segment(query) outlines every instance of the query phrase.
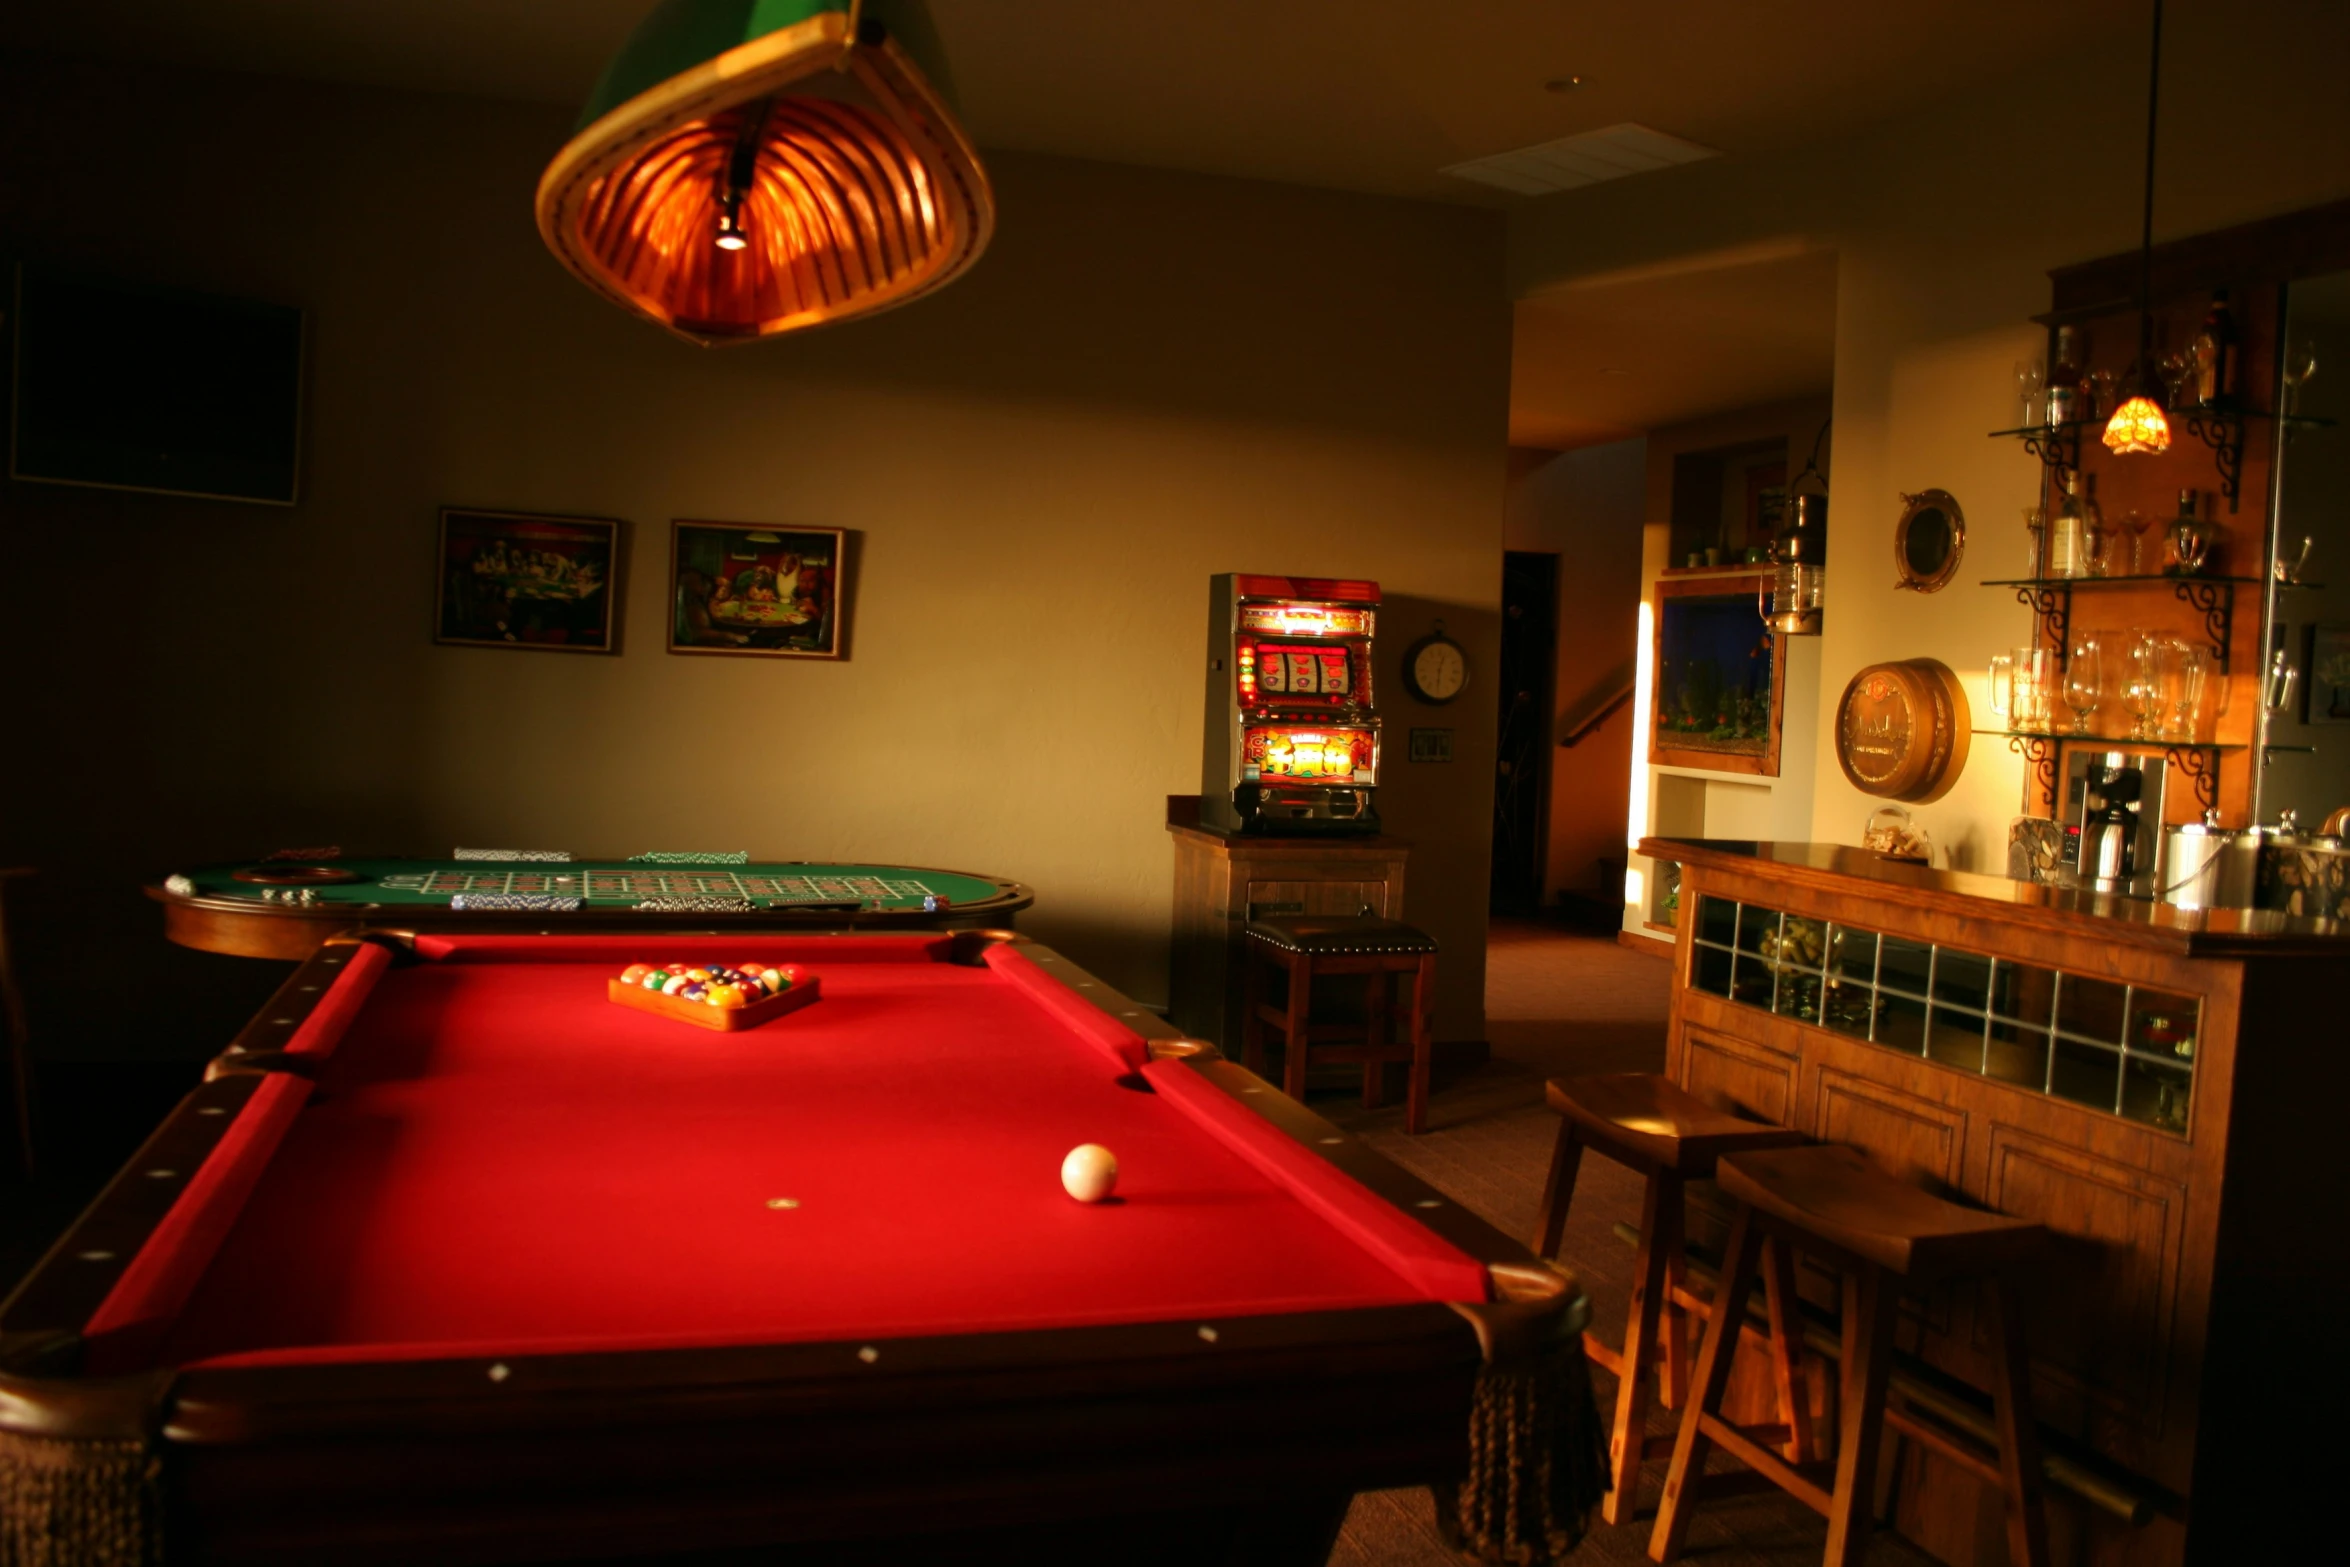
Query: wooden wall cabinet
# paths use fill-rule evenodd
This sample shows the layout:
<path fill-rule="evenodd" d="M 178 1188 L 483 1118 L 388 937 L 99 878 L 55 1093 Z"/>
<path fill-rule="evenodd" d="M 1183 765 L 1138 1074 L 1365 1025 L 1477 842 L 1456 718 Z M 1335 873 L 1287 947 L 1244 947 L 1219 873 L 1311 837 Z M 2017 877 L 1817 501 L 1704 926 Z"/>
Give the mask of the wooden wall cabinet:
<path fill-rule="evenodd" d="M 2310 1424 L 2342 1386 L 2340 1148 L 2350 1082 L 2340 1011 L 2350 996 L 2350 935 L 2325 922 L 2246 912 L 2202 913 L 1888 863 L 1856 848 L 1648 840 L 1640 851 L 1684 867 L 1667 1062 L 1674 1080 L 1713 1103 L 1861 1149 L 1887 1169 L 1953 1198 L 2042 1222 L 2054 1237 L 2028 1302 L 2035 1402 L 2044 1427 L 2083 1462 L 2110 1467 L 2159 1503 L 2151 1521 L 2133 1525 L 2052 1487 L 2049 1502 L 2060 1561 L 2104 1564 L 2263 1559 L 2305 1490 L 2326 1483 L 2337 1448 Z M 1894 1522 L 1909 1537 L 1952 1564 L 2001 1560 L 1999 1508 L 1973 1476 L 1914 1450 L 1899 1473 Z M 1901 1348 L 1976 1389 L 1989 1385 L 1988 1331 L 1971 1285 L 1913 1301 Z"/>
<path fill-rule="evenodd" d="M 1228 834 L 1199 826 L 1197 796 L 1170 796 L 1167 824 L 1175 852 L 1175 870 L 1169 1019 L 1188 1034 L 1237 1054 L 1240 1038 L 1243 933 L 1249 920 L 1266 915 L 1371 913 L 1381 918 L 1402 919 L 1409 843 L 1387 836 L 1276 837 Z"/>

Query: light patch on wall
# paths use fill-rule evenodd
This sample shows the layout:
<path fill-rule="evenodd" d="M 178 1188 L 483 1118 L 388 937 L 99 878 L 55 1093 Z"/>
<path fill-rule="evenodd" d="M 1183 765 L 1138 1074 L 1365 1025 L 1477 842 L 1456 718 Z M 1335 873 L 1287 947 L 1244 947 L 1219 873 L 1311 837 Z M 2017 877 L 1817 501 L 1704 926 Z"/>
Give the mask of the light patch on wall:
<path fill-rule="evenodd" d="M 1543 195 L 1718 157 L 1719 151 L 1630 121 L 1569 137 L 1504 152 L 1446 167 L 1440 173 L 1526 195 Z"/>
<path fill-rule="evenodd" d="M 1647 830 L 1649 803 L 1649 754 L 1653 688 L 1655 675 L 1653 665 L 1653 606 L 1646 598 L 1639 604 L 1633 710 L 1632 762 L 1626 844 L 1635 849 Z"/>

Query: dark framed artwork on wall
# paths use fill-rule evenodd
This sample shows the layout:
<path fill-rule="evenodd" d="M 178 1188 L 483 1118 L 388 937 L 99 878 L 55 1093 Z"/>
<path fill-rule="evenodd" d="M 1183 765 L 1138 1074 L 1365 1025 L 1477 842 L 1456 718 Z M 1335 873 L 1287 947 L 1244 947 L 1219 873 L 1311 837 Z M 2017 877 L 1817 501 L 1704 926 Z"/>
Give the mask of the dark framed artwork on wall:
<path fill-rule="evenodd" d="M 674 653 L 732 654 L 823 659 L 843 658 L 843 621 L 848 592 L 845 530 L 677 520 L 672 527 L 669 650 Z"/>
<path fill-rule="evenodd" d="M 2305 721 L 2310 724 L 2350 724 L 2350 626 L 2313 625 L 2309 633 L 2308 678 Z"/>
<path fill-rule="evenodd" d="M 614 520 L 443 507 L 439 515 L 434 640 L 442 644 L 610 654 L 616 650 L 620 523 Z"/>

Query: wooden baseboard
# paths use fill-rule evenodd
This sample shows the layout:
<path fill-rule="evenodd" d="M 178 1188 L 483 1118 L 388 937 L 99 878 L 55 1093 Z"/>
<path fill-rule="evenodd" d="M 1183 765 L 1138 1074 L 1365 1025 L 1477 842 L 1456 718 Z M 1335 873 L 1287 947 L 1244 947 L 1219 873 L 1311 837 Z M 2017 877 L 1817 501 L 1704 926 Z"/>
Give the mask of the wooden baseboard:
<path fill-rule="evenodd" d="M 1647 936 L 1620 928 L 1617 933 L 1617 942 L 1626 948 L 1661 958 L 1670 958 L 1674 950 L 1674 942 Z"/>

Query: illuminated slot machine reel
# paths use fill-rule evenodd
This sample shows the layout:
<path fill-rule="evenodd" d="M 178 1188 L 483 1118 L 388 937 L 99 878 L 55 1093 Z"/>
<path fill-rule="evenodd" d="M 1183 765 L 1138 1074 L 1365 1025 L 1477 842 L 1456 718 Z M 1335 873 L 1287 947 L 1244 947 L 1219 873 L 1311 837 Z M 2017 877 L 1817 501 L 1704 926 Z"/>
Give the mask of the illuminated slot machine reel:
<path fill-rule="evenodd" d="M 1371 658 L 1379 594 L 1375 583 L 1233 574 L 1212 579 L 1202 823 L 1243 834 L 1373 833 L 1379 830 L 1376 803 L 1381 726 L 1372 699 Z"/>

